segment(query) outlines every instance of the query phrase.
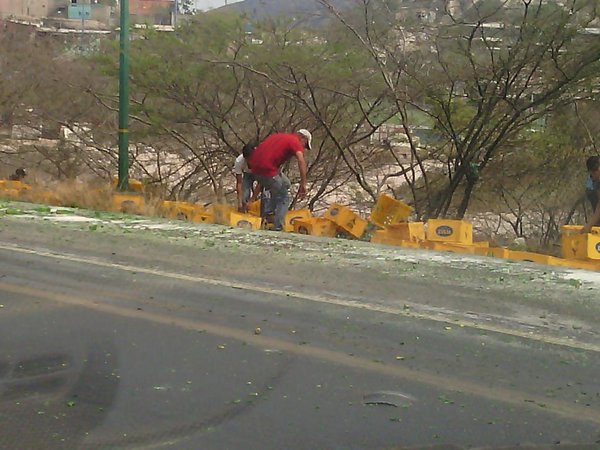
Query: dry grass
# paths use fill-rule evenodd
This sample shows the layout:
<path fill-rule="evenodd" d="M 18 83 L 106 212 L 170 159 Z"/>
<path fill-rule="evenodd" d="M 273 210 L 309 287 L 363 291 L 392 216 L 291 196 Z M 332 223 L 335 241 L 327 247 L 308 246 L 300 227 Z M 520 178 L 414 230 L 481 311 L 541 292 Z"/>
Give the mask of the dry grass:
<path fill-rule="evenodd" d="M 82 208 L 95 210 L 130 213 L 156 217 L 161 215 L 161 199 L 147 196 L 140 192 L 120 193 L 116 192 L 110 183 L 103 183 L 89 184 L 70 180 L 51 183 L 47 185 L 35 184 L 26 189 L 20 190 L 18 196 L 10 195 L 11 199 L 19 200 L 56 206 Z"/>

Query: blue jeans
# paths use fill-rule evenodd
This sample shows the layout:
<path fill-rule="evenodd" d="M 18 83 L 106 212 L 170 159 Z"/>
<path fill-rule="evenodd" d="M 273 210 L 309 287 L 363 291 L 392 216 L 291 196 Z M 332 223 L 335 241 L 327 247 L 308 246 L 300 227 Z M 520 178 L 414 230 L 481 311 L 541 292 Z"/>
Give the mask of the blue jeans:
<path fill-rule="evenodd" d="M 244 172 L 242 180 L 243 196 L 243 202 L 247 204 L 252 195 L 254 182 L 256 181 L 256 177 L 252 173 Z"/>
<path fill-rule="evenodd" d="M 246 205 L 248 203 L 252 195 L 254 186 L 254 182 L 259 182 L 257 176 L 253 174 L 248 172 L 244 172 L 243 175 L 242 187 L 243 191 L 243 201 Z M 273 213 L 271 205 L 270 196 L 267 192 L 263 186 L 260 197 L 261 203 L 261 217 L 264 217 L 269 214 Z"/>
<path fill-rule="evenodd" d="M 278 231 L 284 230 L 283 229 L 290 202 L 289 194 L 289 190 L 291 186 L 291 182 L 286 175 L 281 173 L 273 177 L 266 177 L 255 175 L 257 180 L 263 188 L 270 192 L 271 196 L 271 208 L 274 212 L 274 229 Z"/>

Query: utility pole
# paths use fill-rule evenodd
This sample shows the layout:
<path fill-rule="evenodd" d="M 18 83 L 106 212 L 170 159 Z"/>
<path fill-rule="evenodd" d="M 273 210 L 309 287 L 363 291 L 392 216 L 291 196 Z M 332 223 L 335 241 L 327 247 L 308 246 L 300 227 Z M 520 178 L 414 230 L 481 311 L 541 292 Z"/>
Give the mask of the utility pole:
<path fill-rule="evenodd" d="M 118 136 L 119 150 L 118 173 L 118 191 L 128 191 L 129 187 L 128 171 L 129 167 L 128 149 L 129 145 L 128 113 L 129 111 L 129 88 L 128 84 L 129 66 L 129 0 L 121 0 L 120 19 L 120 35 L 119 102 L 119 125 Z"/>

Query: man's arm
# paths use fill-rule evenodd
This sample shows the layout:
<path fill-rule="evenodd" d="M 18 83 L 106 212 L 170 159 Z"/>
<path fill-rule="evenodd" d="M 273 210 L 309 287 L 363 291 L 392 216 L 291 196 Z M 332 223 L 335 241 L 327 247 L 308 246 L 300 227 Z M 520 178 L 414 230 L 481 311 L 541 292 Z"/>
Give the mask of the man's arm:
<path fill-rule="evenodd" d="M 304 152 L 300 151 L 295 153 L 298 163 L 298 167 L 300 174 L 300 184 L 298 192 L 298 196 L 300 199 L 304 198 L 306 194 L 307 174 L 307 167 L 306 162 L 304 156 Z"/>
<path fill-rule="evenodd" d="M 590 233 L 592 228 L 592 227 L 597 226 L 600 222 L 600 201 L 599 201 L 594 212 L 588 222 L 583 228 L 580 233 Z M 598 195 L 600 195 L 600 191 L 599 190 Z"/>
<path fill-rule="evenodd" d="M 262 188 L 261 184 L 257 182 L 254 187 L 253 190 L 249 203 L 256 201 L 262 189 Z"/>

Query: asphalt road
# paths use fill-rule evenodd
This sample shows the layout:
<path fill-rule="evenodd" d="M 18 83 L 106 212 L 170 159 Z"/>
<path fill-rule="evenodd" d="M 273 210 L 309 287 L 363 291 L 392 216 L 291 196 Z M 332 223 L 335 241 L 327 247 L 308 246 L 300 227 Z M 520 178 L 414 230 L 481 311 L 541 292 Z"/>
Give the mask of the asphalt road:
<path fill-rule="evenodd" d="M 595 284 L 560 282 L 562 275 L 549 275 L 547 269 L 518 265 L 507 272 L 471 259 L 469 273 L 461 278 L 462 263 L 411 252 L 410 267 L 417 258 L 435 259 L 395 274 L 404 250 L 394 249 L 393 264 L 350 244 L 294 236 L 291 242 L 275 233 L 249 235 L 213 227 L 156 232 L 154 227 L 57 221 L 28 217 L 0 217 L 0 449 L 413 449 L 512 448 L 592 450 L 600 448 L 600 340 L 596 331 L 600 298 Z M 501 272 L 501 286 L 487 286 Z M 214 237 L 224 233 L 225 246 Z"/>

